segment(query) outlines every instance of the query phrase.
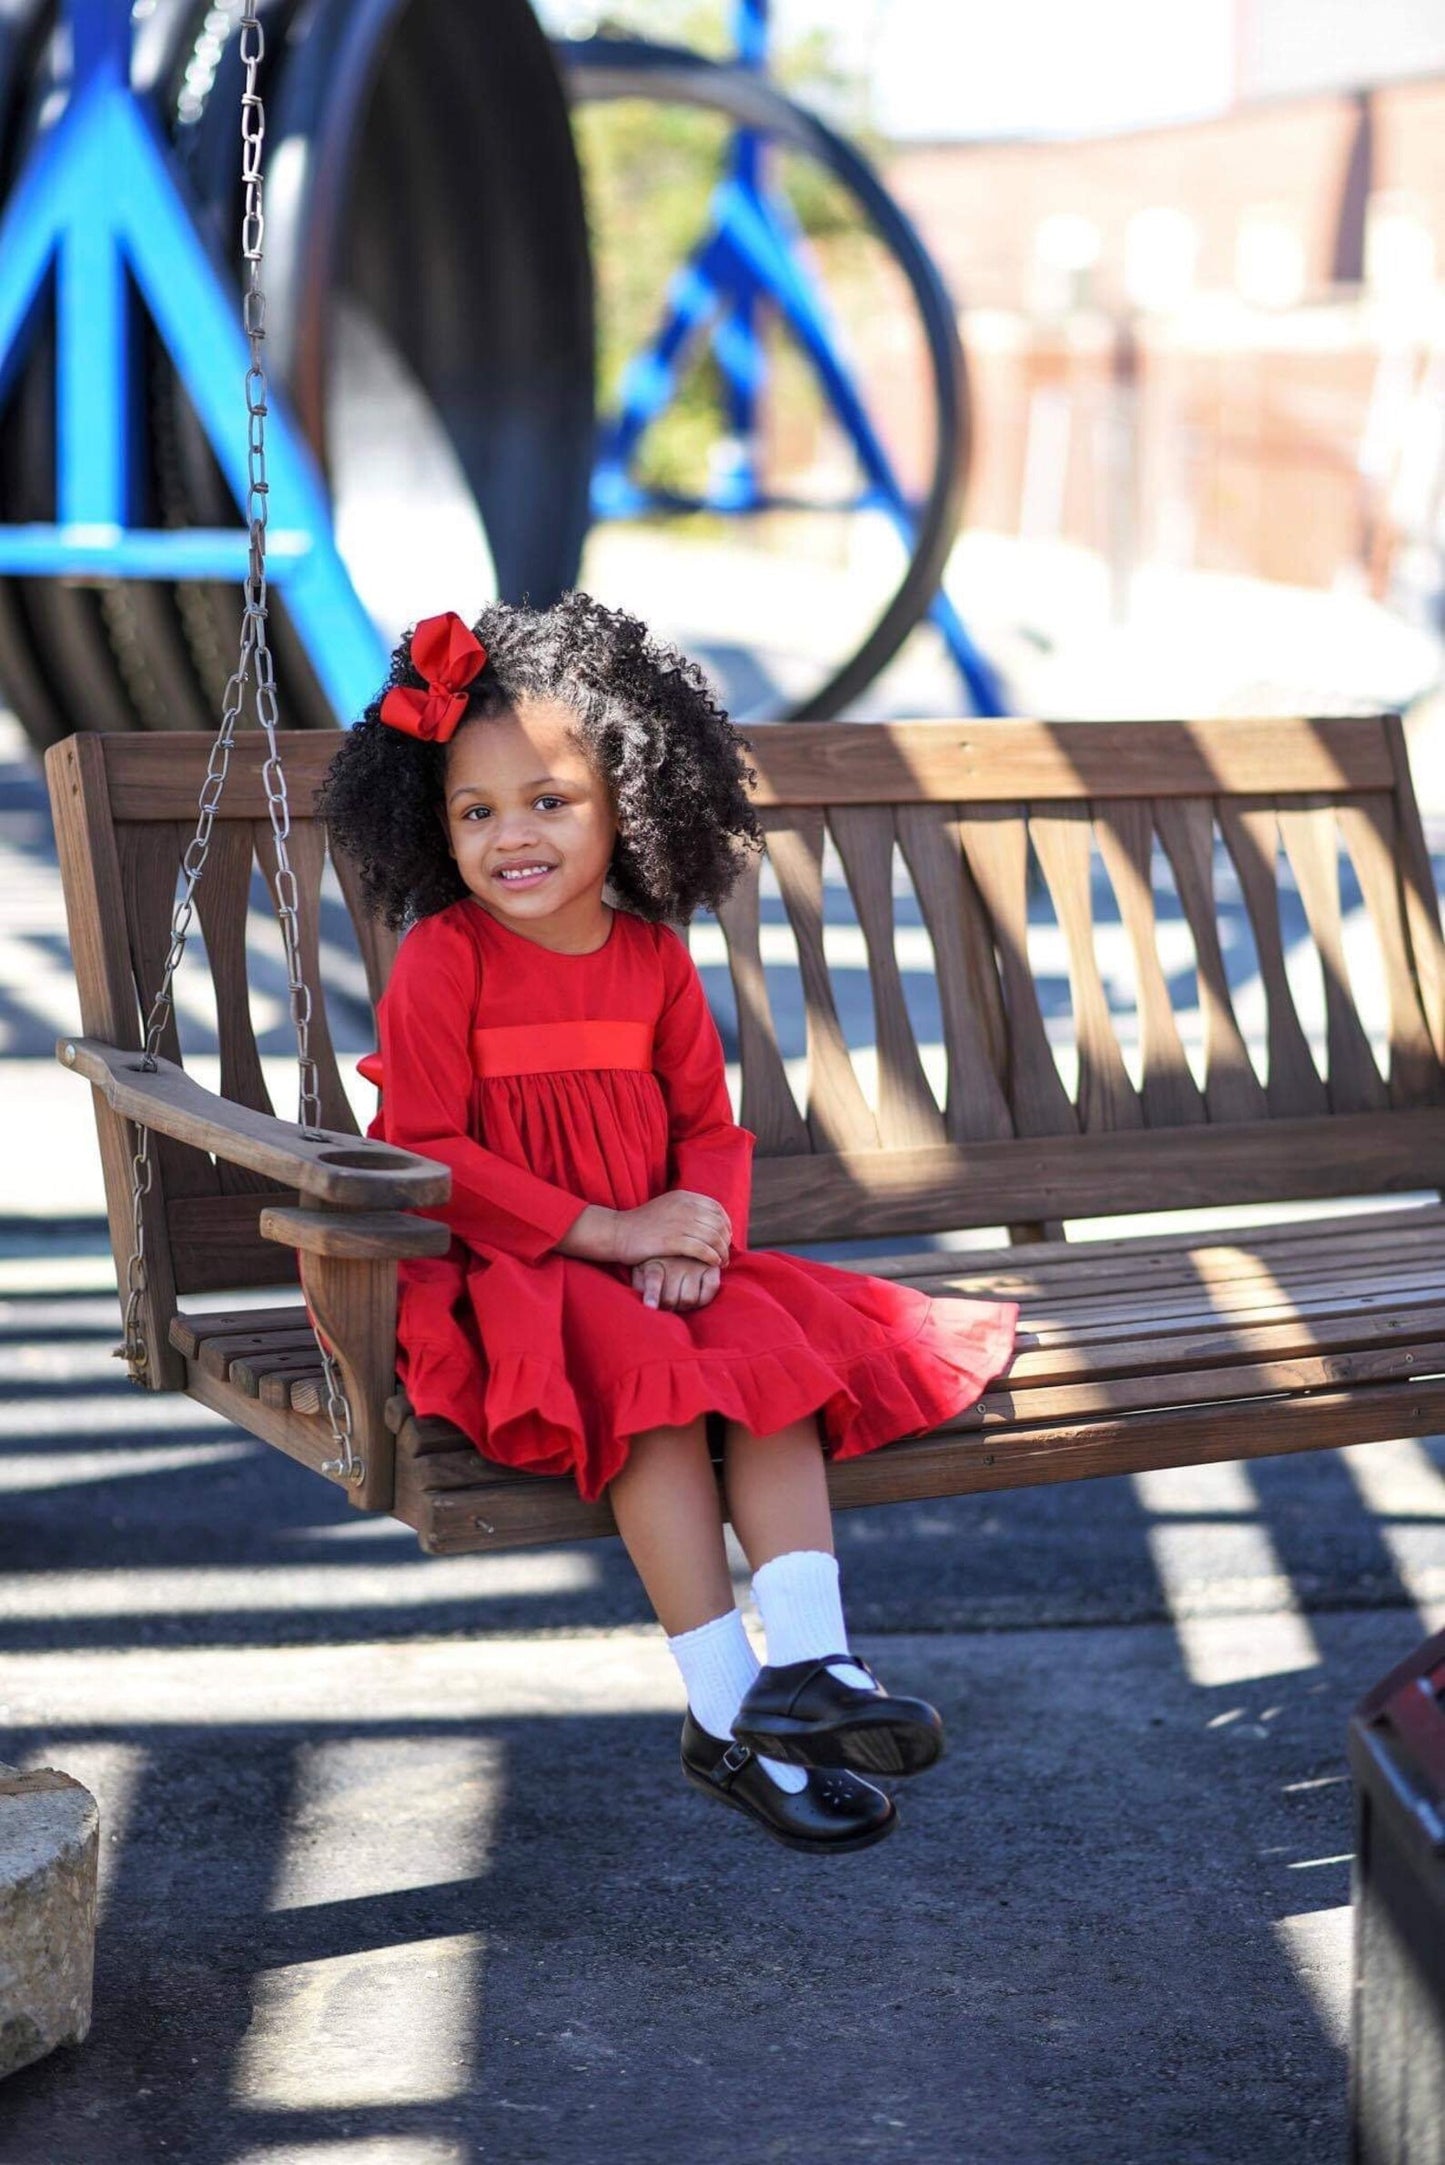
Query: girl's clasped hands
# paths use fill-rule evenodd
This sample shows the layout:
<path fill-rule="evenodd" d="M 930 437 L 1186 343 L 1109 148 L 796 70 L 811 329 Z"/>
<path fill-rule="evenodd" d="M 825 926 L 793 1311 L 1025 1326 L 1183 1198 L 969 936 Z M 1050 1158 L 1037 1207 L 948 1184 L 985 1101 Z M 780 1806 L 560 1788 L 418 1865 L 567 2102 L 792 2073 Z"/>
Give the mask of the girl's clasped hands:
<path fill-rule="evenodd" d="M 687 1190 L 671 1190 L 632 1210 L 619 1211 L 597 1206 L 586 1207 L 560 1245 L 561 1251 L 590 1261 L 632 1266 L 632 1283 L 648 1308 L 692 1309 L 708 1306 L 718 1293 L 731 1246 L 732 1228 L 728 1212 L 713 1198 Z"/>

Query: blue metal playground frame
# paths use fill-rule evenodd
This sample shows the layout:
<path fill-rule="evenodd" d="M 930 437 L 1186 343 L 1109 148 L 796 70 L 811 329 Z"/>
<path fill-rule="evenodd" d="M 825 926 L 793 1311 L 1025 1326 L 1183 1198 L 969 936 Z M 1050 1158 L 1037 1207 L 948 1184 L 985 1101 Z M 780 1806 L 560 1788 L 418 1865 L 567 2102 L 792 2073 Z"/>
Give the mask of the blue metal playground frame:
<path fill-rule="evenodd" d="M 809 269 L 789 205 L 766 181 L 763 136 L 741 127 L 732 139 L 726 173 L 713 194 L 706 233 L 671 283 L 663 314 L 653 336 L 624 372 L 617 411 L 602 427 L 591 495 L 594 518 L 622 518 L 651 508 L 737 514 L 786 505 L 763 490 L 757 468 L 758 406 L 768 370 L 759 331 L 759 304 L 774 303 L 813 369 L 832 411 L 854 448 L 866 485 L 843 509 L 883 509 L 908 544 L 917 518 L 871 420 L 821 292 Z M 687 499 L 647 490 L 630 471 L 642 438 L 675 397 L 686 365 L 705 331 L 722 377 L 735 453 L 728 472 L 715 477 L 705 494 Z M 928 607 L 977 713 L 997 715 L 1006 712 L 1001 683 L 942 590 Z M 769 0 L 736 0 L 732 25 L 738 64 L 763 73 L 768 60 Z"/>
<path fill-rule="evenodd" d="M 132 278 L 181 378 L 239 509 L 245 504 L 247 435 L 242 389 L 250 356 L 240 327 L 238 293 L 206 248 L 183 178 L 150 112 L 129 90 L 130 12 L 125 0 L 66 0 L 74 53 L 71 90 L 61 116 L 43 133 L 0 219 L 0 398 L 6 395 L 23 358 L 47 275 L 56 269 L 57 524 L 0 526 L 0 572 L 71 578 L 242 579 L 249 547 L 244 529 L 150 530 L 132 527 L 130 286 Z M 327 491 L 299 431 L 272 384 L 267 423 L 269 502 L 284 509 L 285 523 L 268 526 L 268 565 L 332 706 L 342 719 L 358 715 L 387 673 L 388 650 L 357 596 L 335 546 Z"/>

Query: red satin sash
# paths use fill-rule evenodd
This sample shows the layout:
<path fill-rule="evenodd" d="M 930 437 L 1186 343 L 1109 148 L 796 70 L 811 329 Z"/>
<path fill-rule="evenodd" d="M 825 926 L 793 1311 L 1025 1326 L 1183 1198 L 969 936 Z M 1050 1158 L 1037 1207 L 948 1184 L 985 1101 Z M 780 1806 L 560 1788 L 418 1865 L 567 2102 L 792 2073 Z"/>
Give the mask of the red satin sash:
<path fill-rule="evenodd" d="M 488 1078 L 570 1070 L 622 1069 L 648 1071 L 652 1070 L 653 1026 L 646 1022 L 598 1020 L 537 1025 L 481 1027 L 471 1033 L 472 1068 L 478 1076 Z M 383 1087 L 383 1066 L 379 1053 L 369 1054 L 357 1061 L 358 1071 L 379 1089 Z"/>
<path fill-rule="evenodd" d="M 587 1069 L 625 1069 L 646 1071 L 652 1069 L 653 1025 L 647 1021 L 581 1020 L 561 1023 L 477 1028 L 471 1034 L 472 1065 L 479 1076 L 492 1078 L 542 1072 Z"/>

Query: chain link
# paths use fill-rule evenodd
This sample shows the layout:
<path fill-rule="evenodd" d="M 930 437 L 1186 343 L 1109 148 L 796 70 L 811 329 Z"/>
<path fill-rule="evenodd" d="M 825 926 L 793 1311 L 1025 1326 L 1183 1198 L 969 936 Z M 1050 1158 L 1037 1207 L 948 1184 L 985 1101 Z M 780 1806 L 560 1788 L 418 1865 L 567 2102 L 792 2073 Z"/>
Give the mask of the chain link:
<path fill-rule="evenodd" d="M 172 1008 L 172 987 L 193 920 L 195 892 L 205 865 L 248 685 L 252 685 L 256 719 L 268 745 L 261 771 L 272 832 L 275 863 L 272 884 L 285 957 L 290 1012 L 299 1051 L 299 1128 L 310 1136 L 321 1132 L 319 1073 L 310 1049 L 312 995 L 302 975 L 298 888 L 289 858 L 290 811 L 286 780 L 277 742 L 279 711 L 273 659 L 269 645 L 266 543 L 269 507 L 266 449 L 268 387 L 264 361 L 266 302 L 261 280 L 265 229 L 263 167 L 266 121 L 259 81 L 266 43 L 253 0 L 248 0 L 239 31 L 239 55 L 245 71 L 240 120 L 243 197 L 241 244 L 246 270 L 240 318 L 250 353 L 246 376 L 248 556 L 237 666 L 224 689 L 221 720 L 198 801 L 198 825 L 181 861 L 185 885 L 173 913 L 169 953 L 146 1026 L 142 1067 L 153 1073 Z M 149 1356 L 139 1314 L 146 1287 L 144 1199 L 151 1189 L 150 1130 L 140 1125 L 132 1165 L 132 1252 L 128 1262 L 122 1344 L 116 1351 L 137 1384 L 148 1380 Z M 355 1453 L 353 1419 L 339 1364 L 312 1317 L 324 1376 L 326 1411 L 336 1454 L 322 1470 L 354 1486 L 364 1480 L 365 1466 Z"/>

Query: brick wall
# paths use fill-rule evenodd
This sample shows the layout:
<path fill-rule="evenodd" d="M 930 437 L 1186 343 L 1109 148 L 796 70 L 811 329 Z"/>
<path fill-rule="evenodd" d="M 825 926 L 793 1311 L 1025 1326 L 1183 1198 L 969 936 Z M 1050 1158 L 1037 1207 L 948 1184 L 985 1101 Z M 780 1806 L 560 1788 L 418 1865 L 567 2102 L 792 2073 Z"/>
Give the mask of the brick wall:
<path fill-rule="evenodd" d="M 1353 98 L 1323 97 L 1253 108 L 1221 121 L 1088 143 L 912 146 L 891 153 L 887 178 L 922 230 L 961 306 L 977 423 L 967 519 L 972 524 L 1015 532 L 1022 517 L 1057 517 L 1066 536 L 1104 547 L 1120 417 L 1132 416 L 1134 515 L 1143 554 L 1323 586 L 1361 555 L 1369 510 L 1356 463 L 1379 360 L 1380 315 L 1363 292 L 1330 287 L 1342 188 L 1359 115 Z M 1373 93 L 1372 209 L 1407 213 L 1434 252 L 1436 290 L 1445 259 L 1445 82 L 1426 80 Z M 1190 220 L 1196 242 L 1192 297 L 1170 311 L 1141 316 L 1129 303 L 1126 270 L 1137 214 L 1164 210 Z M 1295 251 L 1300 273 L 1296 306 L 1252 307 L 1239 291 L 1241 242 L 1263 225 L 1266 241 Z M 917 437 L 924 409 L 915 350 L 883 356 L 881 339 L 868 361 L 887 410 Z M 1063 212 L 1097 229 L 1097 261 L 1062 274 L 1039 264 L 1040 229 Z M 1048 452 L 1068 438 L 1065 470 L 1049 478 Z M 1136 325 L 1133 363 L 1117 346 L 1126 317 Z"/>

